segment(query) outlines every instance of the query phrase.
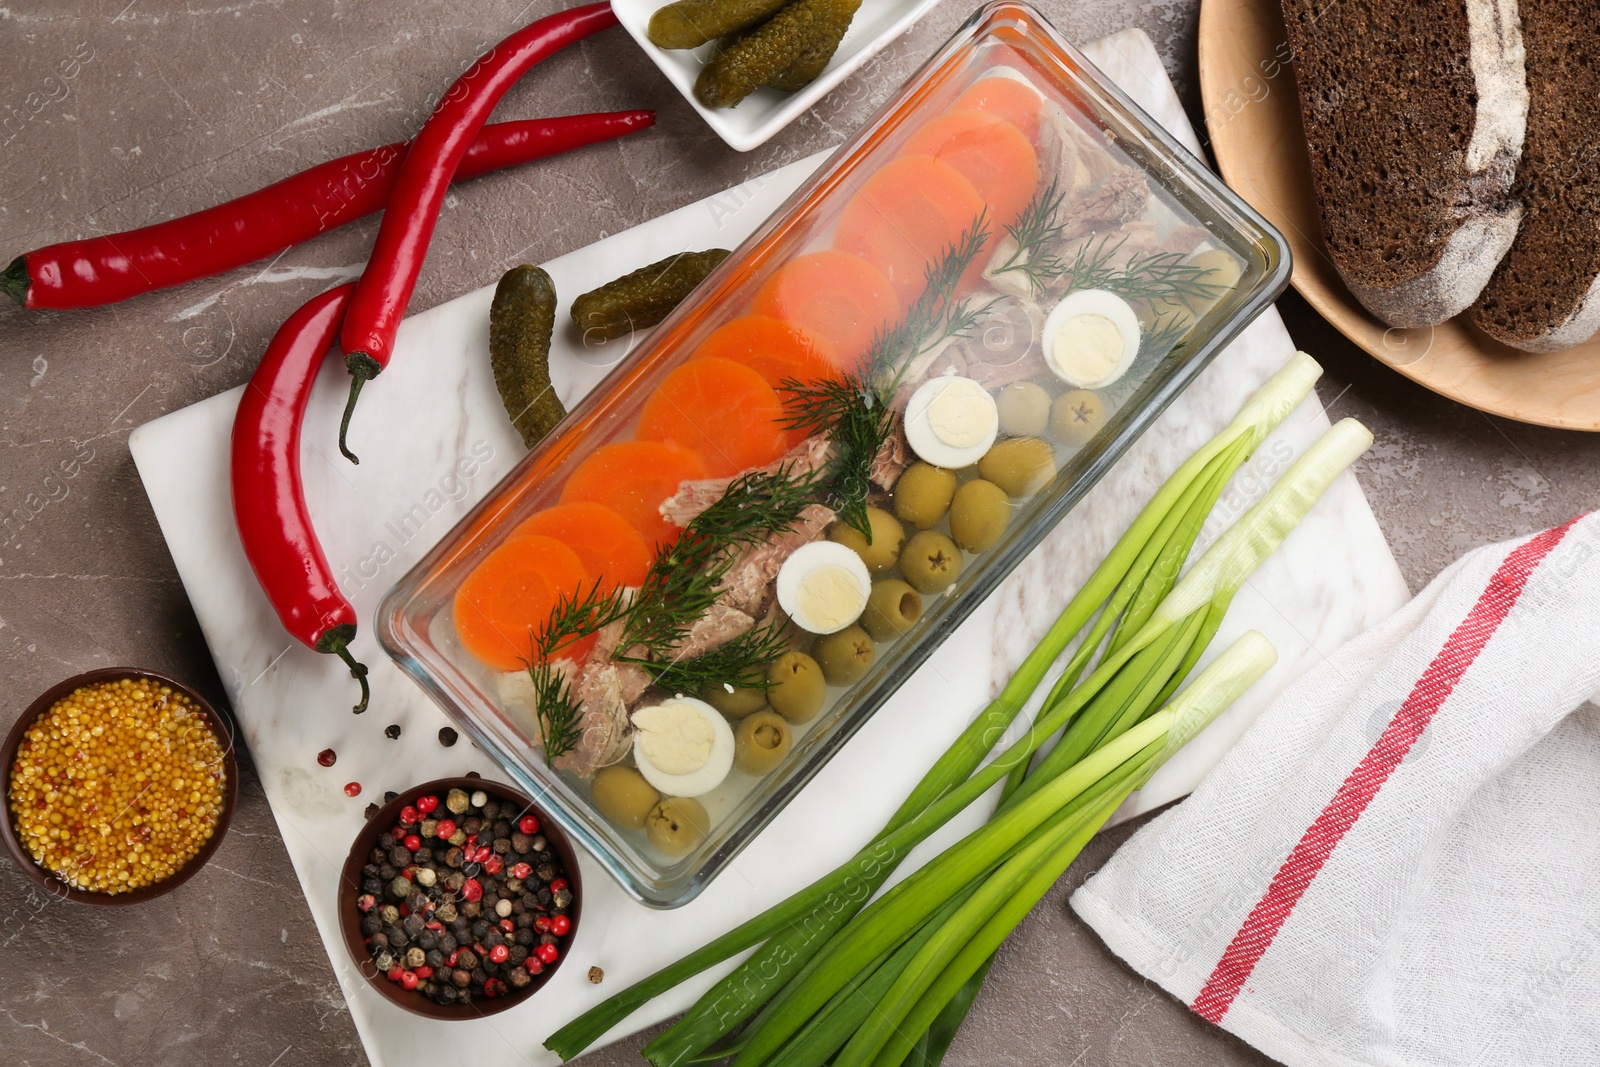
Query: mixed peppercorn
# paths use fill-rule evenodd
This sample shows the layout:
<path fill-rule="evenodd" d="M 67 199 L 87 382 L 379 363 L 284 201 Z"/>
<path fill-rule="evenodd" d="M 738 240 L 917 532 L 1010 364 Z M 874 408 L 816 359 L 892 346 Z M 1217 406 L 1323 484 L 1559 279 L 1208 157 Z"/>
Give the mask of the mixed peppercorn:
<path fill-rule="evenodd" d="M 441 1004 L 469 1003 L 476 998 L 495 998 L 526 988 L 562 955 L 564 940 L 571 934 L 573 896 L 562 863 L 540 830 L 539 819 L 512 802 L 490 796 L 487 792 L 450 789 L 444 798 L 423 794 L 402 809 L 397 825 L 381 834 L 362 869 L 361 892 L 356 901 L 365 942 L 375 966 L 388 980 Z"/>

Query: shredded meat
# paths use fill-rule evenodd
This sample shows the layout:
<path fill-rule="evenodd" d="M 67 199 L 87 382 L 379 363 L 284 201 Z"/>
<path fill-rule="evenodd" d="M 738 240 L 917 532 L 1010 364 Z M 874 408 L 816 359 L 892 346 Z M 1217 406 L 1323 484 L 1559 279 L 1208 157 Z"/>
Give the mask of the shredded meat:
<path fill-rule="evenodd" d="M 1142 215 L 1149 200 L 1149 188 L 1142 174 L 1132 167 L 1119 167 L 1096 189 L 1082 198 L 1065 205 L 1060 217 L 1062 240 L 1069 241 L 1105 228 L 1121 227 Z"/>
<path fill-rule="evenodd" d="M 610 664 L 589 664 L 582 672 L 572 694 L 580 704 L 580 735 L 577 745 L 554 761 L 557 768 L 585 777 L 624 758 L 631 747 L 631 732 L 627 703 L 623 698 L 617 668 Z"/>
<path fill-rule="evenodd" d="M 1040 349 L 1036 346 L 1020 359 L 1009 358 L 1007 362 L 993 364 L 970 361 L 968 367 L 968 375 L 992 392 L 1018 381 L 1033 379 L 1051 373 Z"/>
<path fill-rule="evenodd" d="M 718 602 L 752 617 L 760 616 L 768 605 L 770 587 L 783 563 L 797 548 L 818 538 L 835 516 L 832 510 L 820 504 L 810 504 L 803 509 L 798 520 L 786 531 L 775 536 L 772 541 L 748 549 L 737 558 L 721 580 L 721 591 Z"/>
<path fill-rule="evenodd" d="M 685 526 L 723 496 L 728 486 L 738 477 L 751 473 L 747 471 L 735 477 L 684 481 L 676 493 L 661 505 L 660 512 L 665 519 L 679 526 Z M 819 434 L 805 439 L 778 460 L 753 470 L 768 474 L 787 469 L 791 475 L 804 475 L 820 469 L 832 458 L 834 451 L 831 441 L 825 436 Z"/>
<path fill-rule="evenodd" d="M 719 601 L 712 604 L 705 615 L 695 622 L 683 639 L 673 650 L 673 660 L 692 658 L 718 648 L 751 630 L 755 624 L 753 616 Z"/>
<path fill-rule="evenodd" d="M 869 480 L 875 485 L 885 490 L 892 490 L 901 474 L 909 464 L 910 452 L 902 420 L 896 415 L 893 431 L 885 440 L 874 457 L 869 474 Z"/>

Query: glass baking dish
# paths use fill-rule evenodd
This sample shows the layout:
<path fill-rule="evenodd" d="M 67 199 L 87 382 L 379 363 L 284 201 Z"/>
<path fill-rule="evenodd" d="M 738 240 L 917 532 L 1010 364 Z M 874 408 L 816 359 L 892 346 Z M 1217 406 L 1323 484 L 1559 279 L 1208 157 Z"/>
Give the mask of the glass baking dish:
<path fill-rule="evenodd" d="M 1289 249 L 1272 227 L 1115 88 L 1028 5 L 998 2 L 979 9 L 892 99 L 620 365 L 384 598 L 377 623 L 385 650 L 636 899 L 655 907 L 680 907 L 711 881 L 1081 498 L 1212 358 L 1281 292 L 1290 272 Z M 494 669 L 468 651 L 456 627 L 456 595 L 469 575 L 523 523 L 561 500 L 570 476 L 602 446 L 645 434 L 663 440 L 657 415 L 640 416 L 657 389 L 668 395 L 710 333 L 755 309 L 818 335 L 830 361 L 814 381 L 874 382 L 899 417 L 917 384 L 956 374 L 1001 397 L 1002 443 L 1025 436 L 1022 486 L 1014 463 L 955 468 L 954 480 L 1003 482 L 1004 532 L 975 536 L 966 510 L 957 578 L 921 598 L 921 612 L 898 637 L 848 647 L 871 664 L 851 684 L 827 685 L 821 713 L 786 725 L 793 747 L 774 769 L 759 777 L 736 769 L 698 800 L 705 812 L 704 839 L 679 856 L 660 851 L 646 831 L 610 821 L 590 798 L 590 777 L 547 765 L 521 671 Z M 907 536 L 926 518 L 897 478 L 905 440 L 892 433 L 873 453 L 887 464 L 868 500 L 890 514 L 905 508 Z M 795 649 L 817 651 L 836 679 L 855 672 L 769 607 L 763 621 Z M 863 517 L 840 502 L 848 460 L 833 458 L 818 498 L 844 509 L 829 536 Z M 950 559 L 938 578 L 909 551 L 881 575 L 949 582 Z M 602 760 L 631 766 L 624 717 Z M 866 281 L 840 282 L 840 254 L 870 263 Z M 778 378 L 760 359 L 774 395 L 794 406 L 794 373 Z M 859 328 L 878 306 L 888 308 L 861 352 Z M 1067 327 L 1049 313 L 1083 288 L 1103 295 L 1074 297 Z M 969 223 L 933 239 L 974 202 L 982 205 Z M 672 695 L 658 692 L 625 705 L 630 713 Z M 931 526 L 941 536 L 954 532 L 947 513 Z M 929 430 L 913 409 L 914 442 Z M 726 418 L 749 422 L 747 405 Z M 1118 305 L 1139 320 L 1131 329 Z"/>

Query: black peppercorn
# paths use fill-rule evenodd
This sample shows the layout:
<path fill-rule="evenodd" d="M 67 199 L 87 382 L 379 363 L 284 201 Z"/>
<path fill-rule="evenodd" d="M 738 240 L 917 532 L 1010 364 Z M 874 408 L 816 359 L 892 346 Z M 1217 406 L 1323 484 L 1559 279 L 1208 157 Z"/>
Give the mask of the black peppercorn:
<path fill-rule="evenodd" d="M 559 944 L 559 938 L 553 934 L 549 933 L 544 933 L 539 935 L 539 945 L 552 945 Z"/>
<path fill-rule="evenodd" d="M 504 935 L 497 929 L 488 929 L 481 937 L 482 943 L 487 947 L 491 948 L 499 946 L 505 943 Z"/>
<path fill-rule="evenodd" d="M 465 856 L 464 851 L 460 848 L 452 847 L 446 851 L 444 858 L 444 863 L 451 868 L 461 868 L 465 862 Z"/>
<path fill-rule="evenodd" d="M 409 866 L 413 860 L 413 855 L 410 850 L 402 846 L 397 846 L 389 852 L 390 863 L 396 868 L 403 868 Z"/>
<path fill-rule="evenodd" d="M 384 798 L 385 804 L 391 803 L 398 798 L 399 794 L 393 791 L 385 791 Z"/>
<path fill-rule="evenodd" d="M 531 984 L 532 980 L 532 976 L 523 968 L 517 967 L 510 972 L 508 981 L 513 988 L 521 989 Z"/>
<path fill-rule="evenodd" d="M 409 938 L 400 927 L 389 927 L 385 931 L 391 949 L 402 950 L 409 946 Z"/>
<path fill-rule="evenodd" d="M 458 739 L 458 735 L 455 730 L 447 726 L 440 729 L 438 733 L 439 743 L 445 747 L 451 747 L 455 745 Z"/>
<path fill-rule="evenodd" d="M 451 982 L 455 987 L 464 988 L 470 984 L 471 978 L 471 974 L 469 970 L 459 967 L 451 972 Z"/>
<path fill-rule="evenodd" d="M 375 913 L 368 913 L 361 918 L 360 928 L 365 936 L 379 935 L 383 925 L 380 917 Z"/>
<path fill-rule="evenodd" d="M 419 889 L 414 891 L 408 898 L 407 903 L 413 913 L 419 916 L 427 910 L 429 901 L 426 893 Z"/>
<path fill-rule="evenodd" d="M 457 989 L 452 985 L 441 985 L 438 990 L 436 998 L 439 1003 L 444 1004 L 450 1004 L 455 1003 L 458 999 L 459 994 Z"/>
<path fill-rule="evenodd" d="M 369 803 L 364 812 L 364 818 L 369 821 L 377 814 L 380 809 L 379 805 L 375 803 Z"/>
<path fill-rule="evenodd" d="M 438 937 L 431 931 L 425 930 L 417 937 L 417 944 L 426 951 L 432 951 L 437 949 L 438 945 Z"/>
<path fill-rule="evenodd" d="M 470 835 L 478 833 L 482 828 L 482 819 L 476 816 L 468 816 L 459 824 L 460 828 Z"/>
<path fill-rule="evenodd" d="M 496 837 L 492 843 L 492 851 L 502 856 L 511 852 L 511 842 L 509 838 L 505 837 Z"/>
<path fill-rule="evenodd" d="M 392 864 L 388 863 L 386 858 L 384 862 L 380 866 L 379 873 L 379 877 L 386 883 L 390 881 L 400 873 Z"/>
<path fill-rule="evenodd" d="M 397 724 L 391 724 L 385 728 L 384 733 L 387 738 L 392 739 L 398 739 L 402 732 L 401 727 Z"/>
<path fill-rule="evenodd" d="M 490 924 L 485 920 L 479 919 L 472 924 L 472 935 L 476 940 L 483 941 L 490 928 Z"/>
<path fill-rule="evenodd" d="M 438 947 L 440 951 L 447 955 L 456 950 L 458 946 L 458 942 L 454 935 L 448 932 L 441 932 L 438 936 Z"/>
<path fill-rule="evenodd" d="M 498 838 L 501 837 L 509 837 L 513 830 L 510 822 L 504 819 L 500 819 L 493 822 L 493 836 Z"/>
<path fill-rule="evenodd" d="M 377 844 L 377 848 L 381 849 L 385 853 L 394 847 L 397 843 L 392 833 L 386 832 L 379 836 Z"/>
<path fill-rule="evenodd" d="M 512 834 L 510 840 L 513 851 L 521 857 L 525 857 L 531 850 L 532 842 L 532 836 L 518 832 Z"/>
<path fill-rule="evenodd" d="M 477 919 L 481 912 L 480 904 L 476 901 L 466 901 L 460 905 L 460 911 L 467 919 Z"/>
<path fill-rule="evenodd" d="M 490 820 L 496 819 L 500 813 L 500 804 L 492 798 L 483 805 L 482 810 L 484 818 Z"/>
<path fill-rule="evenodd" d="M 488 979 L 488 975 L 482 966 L 472 969 L 471 975 L 472 981 L 477 985 L 482 986 Z"/>
<path fill-rule="evenodd" d="M 457 960 L 457 968 L 464 970 L 469 971 L 477 967 L 479 962 L 476 953 L 469 949 L 465 949 L 459 952 Z"/>
<path fill-rule="evenodd" d="M 534 942 L 535 935 L 530 926 L 523 926 L 516 930 L 514 937 L 517 944 L 524 947 L 531 946 Z"/>
<path fill-rule="evenodd" d="M 375 875 L 363 879 L 361 887 L 363 894 L 376 896 L 382 893 L 384 884 L 382 879 Z"/>

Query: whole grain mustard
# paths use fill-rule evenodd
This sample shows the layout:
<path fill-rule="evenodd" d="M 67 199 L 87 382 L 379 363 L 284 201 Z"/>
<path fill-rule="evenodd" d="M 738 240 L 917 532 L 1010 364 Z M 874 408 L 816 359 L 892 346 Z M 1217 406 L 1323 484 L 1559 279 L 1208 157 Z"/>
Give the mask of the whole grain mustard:
<path fill-rule="evenodd" d="M 10 774 L 9 806 L 18 838 L 35 861 L 75 888 L 93 892 L 124 893 L 162 881 L 182 869 L 211 838 L 224 805 L 226 782 L 224 751 L 204 712 L 172 688 L 139 679 L 121 679 L 79 688 L 50 707 L 25 731 Z"/>

